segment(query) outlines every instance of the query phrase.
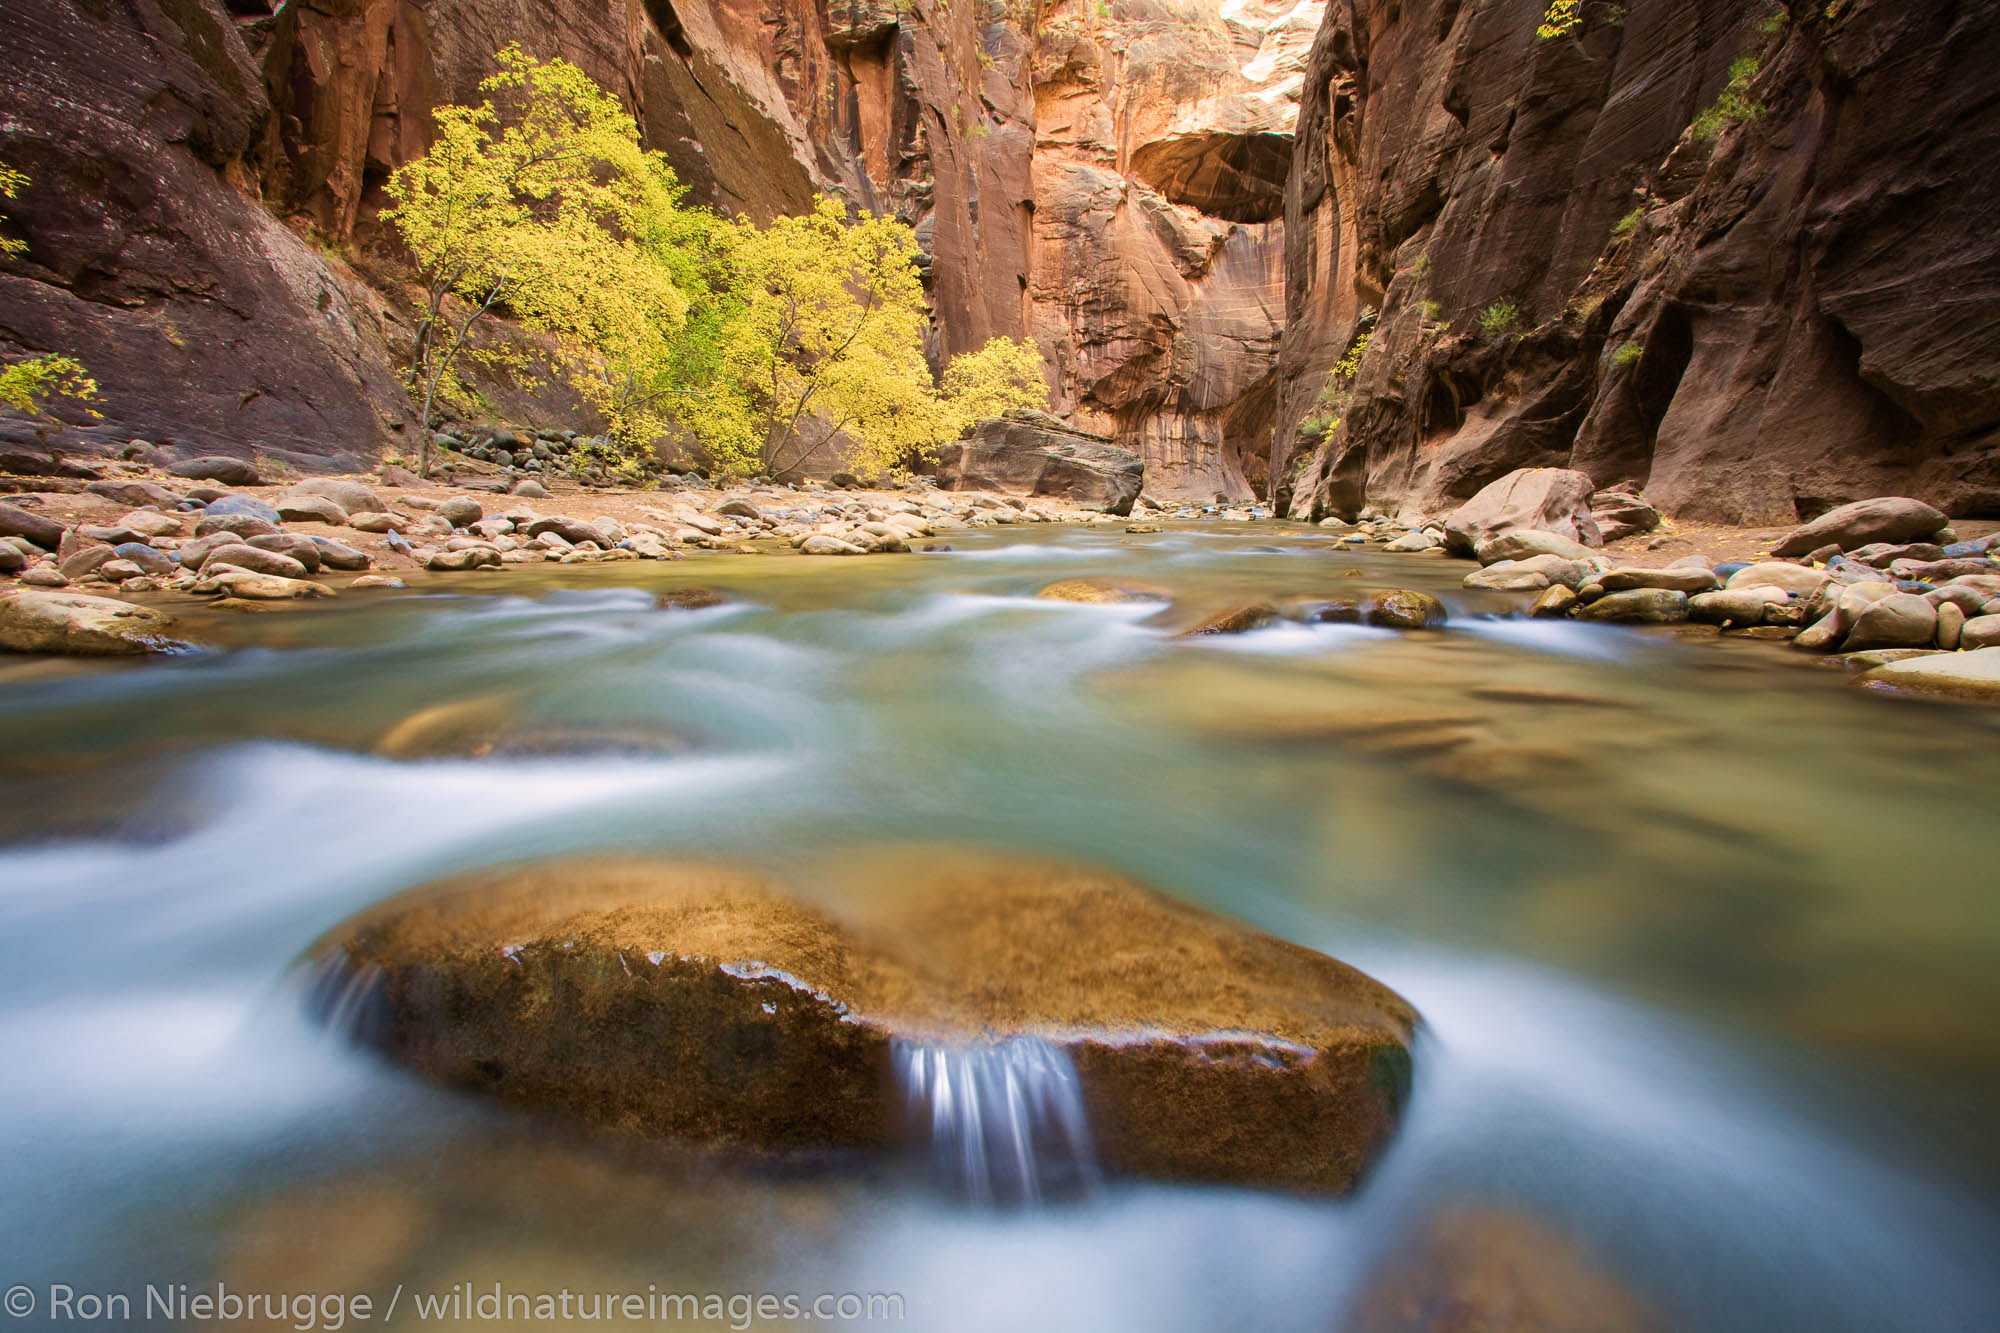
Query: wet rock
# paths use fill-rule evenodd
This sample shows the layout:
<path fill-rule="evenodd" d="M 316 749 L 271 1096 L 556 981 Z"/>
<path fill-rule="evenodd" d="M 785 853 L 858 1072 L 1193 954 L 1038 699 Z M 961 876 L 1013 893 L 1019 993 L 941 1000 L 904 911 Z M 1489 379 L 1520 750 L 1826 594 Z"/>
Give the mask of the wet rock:
<path fill-rule="evenodd" d="M 1256 603 L 1233 608 L 1208 616 L 1194 626 L 1180 633 L 1177 637 L 1190 638 L 1245 633 L 1274 624 L 1281 618 L 1278 609 L 1270 603 Z"/>
<path fill-rule="evenodd" d="M 1928 647 L 1935 642 L 1938 610 L 1921 595 L 1898 592 L 1872 601 L 1858 611 L 1842 645 L 1848 652 L 1881 648 Z"/>
<path fill-rule="evenodd" d="M 1568 615 L 1580 600 L 1576 591 L 1562 584 L 1549 586 L 1531 605 L 1529 615 L 1533 618 L 1560 618 Z"/>
<path fill-rule="evenodd" d="M 1109 439 L 1079 430 L 1044 412 L 1009 411 L 1001 418 L 980 421 L 962 439 L 938 447 L 937 476 L 942 489 L 1006 492 L 1023 496 L 1049 497 L 1123 517 L 1129 515 L 1144 482 L 1145 464 L 1139 455 L 1111 443 Z"/>
<path fill-rule="evenodd" d="M 406 589 L 407 585 L 403 579 L 385 575 L 365 574 L 352 580 L 347 586 L 351 589 Z"/>
<path fill-rule="evenodd" d="M 215 572 L 205 574 L 190 590 L 198 594 L 221 594 L 231 597 L 258 601 L 301 600 L 334 596 L 334 590 L 321 584 L 297 578 L 261 573 L 234 567 L 225 567 Z"/>
<path fill-rule="evenodd" d="M 1349 1333 L 1663 1333 L 1670 1326 L 1572 1241 L 1532 1218 L 1483 1207 L 1454 1206 L 1428 1220 L 1416 1233 L 1392 1244 L 1375 1264 L 1350 1316 L 1336 1325 Z"/>
<path fill-rule="evenodd" d="M 1946 515 L 1929 504 L 1903 497 L 1880 497 L 1842 505 L 1792 531 L 1770 549 L 1774 556 L 1802 555 L 1830 542 L 1848 551 L 1875 542 L 1903 542 L 1930 536 L 1948 525 Z"/>
<path fill-rule="evenodd" d="M 468 528 L 483 518 L 485 512 L 479 501 L 464 496 L 446 498 L 438 504 L 434 512 L 454 528 Z"/>
<path fill-rule="evenodd" d="M 1366 623 L 1376 627 L 1414 630 L 1440 627 L 1446 623 L 1448 616 L 1447 609 L 1439 599 L 1427 593 L 1415 590 L 1400 589 L 1384 592 L 1371 598 L 1364 604 L 1363 615 Z"/>
<path fill-rule="evenodd" d="M 816 533 L 807 537 L 799 548 L 802 554 L 810 556 L 843 556 L 868 554 L 865 548 L 848 541 L 822 533 Z"/>
<path fill-rule="evenodd" d="M 1384 550 L 1393 553 L 1414 553 L 1437 549 L 1442 545 L 1442 537 L 1428 531 L 1409 531 L 1385 544 Z"/>
<path fill-rule="evenodd" d="M 312 521 L 337 526 L 348 525 L 349 512 L 329 497 L 301 494 L 280 497 L 273 507 L 279 519 L 286 522 Z"/>
<path fill-rule="evenodd" d="M 279 531 L 276 523 L 254 515 L 230 513 L 205 513 L 197 521 L 195 531 L 196 538 L 226 533 L 242 538 L 272 534 Z"/>
<path fill-rule="evenodd" d="M 46 550 L 55 551 L 60 546 L 65 525 L 12 504 L 0 503 L 0 536 L 18 536 Z"/>
<path fill-rule="evenodd" d="M 1162 589 L 1148 585 L 1092 577 L 1060 580 L 1045 586 L 1034 595 L 1039 599 L 1092 604 L 1110 604 L 1167 601 L 1170 596 Z"/>
<path fill-rule="evenodd" d="M 1299 598 L 1288 601 L 1280 609 L 1285 618 L 1306 623 L 1326 623 L 1359 624 L 1362 619 L 1362 608 L 1358 599 L 1337 597 L 1325 598 Z"/>
<path fill-rule="evenodd" d="M 661 610 L 699 610 L 725 605 L 730 599 L 723 593 L 714 589 L 698 587 L 688 587 L 666 590 L 659 594 L 655 604 Z"/>
<path fill-rule="evenodd" d="M 341 977 L 362 987 L 361 1036 L 436 1079 L 622 1131 L 768 1149 L 889 1148 L 908 1132 L 889 1054 L 892 1041 L 973 1042 L 1026 1033 L 1060 1044 L 1074 1063 L 1101 1160 L 1114 1172 L 1323 1191 L 1347 1190 L 1390 1135 L 1407 1091 L 1412 1010 L 1394 993 L 1344 964 L 1177 905 L 1132 882 L 1091 869 L 1034 863 L 966 863 L 929 854 L 871 866 L 820 868 L 814 879 L 871 886 L 868 914 L 849 921 L 817 905 L 840 895 L 794 899 L 743 871 L 660 860 L 592 858 L 468 876 L 388 903 L 338 930 L 325 946 Z"/>
<path fill-rule="evenodd" d="M 1657 568 L 1621 567 L 1605 571 L 1598 580 L 1608 592 L 1645 588 L 1668 589 L 1692 595 L 1710 592 L 1721 588 L 1721 582 L 1712 571 L 1704 568 L 1679 567 Z"/>
<path fill-rule="evenodd" d="M 2000 702 L 2000 646 L 1986 646 L 1950 653 L 1937 653 L 1880 666 L 1866 672 L 1859 679 L 1865 685 L 1964 698 L 1984 702 Z M 1966 624 L 1969 632 L 1976 621 Z"/>
<path fill-rule="evenodd" d="M 170 650 L 181 646 L 165 636 L 173 623 L 172 618 L 158 611 L 115 599 L 73 593 L 24 589 L 0 595 L 0 648 L 17 652 L 80 655 L 132 655 Z"/>
<path fill-rule="evenodd" d="M 167 469 L 173 475 L 194 480 L 213 481 L 225 486 L 257 486 L 263 482 L 255 466 L 245 460 L 224 456 L 202 456 L 174 464 Z"/>
<path fill-rule="evenodd" d="M 318 497 L 328 499 L 348 514 L 360 512 L 386 512 L 390 507 L 373 488 L 359 481 L 337 478 L 311 478 L 297 483 L 288 488 L 280 500 L 296 500 L 308 497 Z M 410 484 L 416 484 L 413 477 Z"/>
<path fill-rule="evenodd" d="M 1608 593 L 1590 604 L 1581 614 L 1587 619 L 1625 623 L 1673 623 L 1688 620 L 1689 611 L 1687 595 L 1678 591 L 1663 589 L 1635 589 Z"/>
<path fill-rule="evenodd" d="M 1592 547 L 1603 543 L 1587 503 L 1595 487 L 1587 475 L 1579 471 L 1557 468 L 1521 468 L 1487 485 L 1444 519 L 1446 549 L 1455 553 L 1469 555 L 1490 538 L 1516 529 L 1531 529 L 1552 534 Z"/>

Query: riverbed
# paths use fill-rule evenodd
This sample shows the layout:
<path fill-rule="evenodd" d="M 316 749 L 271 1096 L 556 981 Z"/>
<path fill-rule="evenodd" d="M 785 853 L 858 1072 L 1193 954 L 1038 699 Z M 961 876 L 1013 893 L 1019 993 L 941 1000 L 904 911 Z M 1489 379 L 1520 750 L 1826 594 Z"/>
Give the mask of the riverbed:
<path fill-rule="evenodd" d="M 2000 712 L 1873 694 L 1778 642 L 1519 618 L 1520 599 L 1463 592 L 1456 562 L 1354 551 L 1297 526 L 1236 523 L 954 532 L 949 551 L 849 560 L 718 554 L 665 564 L 513 567 L 256 615 L 185 611 L 205 650 L 159 661 L 21 662 L 0 669 L 0 1040 L 8 1283 L 142 1293 L 149 1282 L 376 1294 L 492 1288 L 897 1295 L 909 1329 L 1325 1330 L 1355 1327 L 1368 1287 L 1435 1218 L 1477 1209 L 1560 1236 L 1666 1326 L 1712 1330 L 2000 1328 L 2000 1155 L 1989 1134 L 2000 1108 L 2000 905 L 1994 901 Z M 1362 967 L 1423 1012 L 1411 1108 L 1397 1142 L 1351 1199 L 1117 1181 L 1033 1208 L 974 1209 L 896 1162 L 752 1163 L 606 1141 L 423 1084 L 306 1017 L 300 959 L 343 918 L 419 882 L 467 869 L 571 852 L 648 849 L 741 861 L 784 878 L 840 854 L 895 844 L 957 845 L 1090 862 Z M 1395 588 L 1433 591 L 1453 613 L 1441 633 L 1300 624 L 1183 640 L 1174 631 L 1237 603 Z M 1041 602 L 1039 587 L 1081 575 L 1128 579 L 1170 591 L 1174 607 Z M 660 593 L 699 585 L 722 604 L 662 610 Z"/>

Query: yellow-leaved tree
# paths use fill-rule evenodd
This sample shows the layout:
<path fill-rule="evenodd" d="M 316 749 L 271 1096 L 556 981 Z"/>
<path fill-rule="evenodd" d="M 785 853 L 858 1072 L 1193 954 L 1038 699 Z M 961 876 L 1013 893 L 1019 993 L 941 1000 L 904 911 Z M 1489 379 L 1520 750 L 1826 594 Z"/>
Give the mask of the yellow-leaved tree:
<path fill-rule="evenodd" d="M 431 428 L 440 399 L 458 395 L 462 366 L 479 355 L 472 338 L 478 321 L 497 307 L 554 342 L 559 365 L 593 403 L 613 417 L 639 393 L 640 368 L 663 361 L 686 315 L 688 300 L 676 281 L 677 250 L 690 226 L 679 206 L 682 189 L 663 156 L 640 147 L 636 124 L 619 103 L 567 60 L 534 61 L 515 44 L 498 53 L 498 71 L 480 85 L 485 98 L 478 106 L 445 106 L 436 113 L 437 135 L 428 154 L 397 169 L 387 187 L 394 204 L 385 214 L 415 257 L 423 288 L 410 364 L 411 392 L 421 400 L 423 432 L 419 468 L 429 471 Z"/>
<path fill-rule="evenodd" d="M 75 358 L 59 354 L 47 354 L 10 363 L 0 367 L 0 405 L 27 413 L 40 412 L 53 396 L 88 402 L 98 397 L 98 385 Z M 13 199 L 28 182 L 27 175 L 0 163 L 0 199 Z M 8 258 L 24 253 L 28 246 L 19 239 L 0 234 L 0 258 Z"/>
<path fill-rule="evenodd" d="M 681 401 L 678 414 L 721 471 L 740 474 L 758 469 L 781 478 L 838 449 L 844 461 L 868 471 L 903 468 L 980 416 L 1048 403 L 1040 353 L 1031 342 L 997 339 L 952 361 L 939 388 L 923 351 L 929 316 L 916 263 L 919 251 L 912 228 L 891 218 L 849 217 L 840 202 L 821 196 L 810 213 L 759 227 L 742 218 L 733 226 L 726 260 L 732 311 L 716 335 L 716 381 L 707 395 Z"/>

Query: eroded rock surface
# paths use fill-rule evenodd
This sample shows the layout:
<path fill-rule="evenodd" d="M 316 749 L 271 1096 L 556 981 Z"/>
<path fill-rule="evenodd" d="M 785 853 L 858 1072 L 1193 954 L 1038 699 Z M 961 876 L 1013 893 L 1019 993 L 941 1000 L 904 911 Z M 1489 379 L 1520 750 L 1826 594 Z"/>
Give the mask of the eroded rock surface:
<path fill-rule="evenodd" d="M 1040 412 L 1010 412 L 1006 417 L 979 422 L 965 438 L 938 449 L 937 476 L 944 489 L 997 491 L 1026 496 L 1050 496 L 1120 516 L 1129 515 L 1144 482 L 1144 462 L 1138 455 L 1113 445 L 1108 439 L 1072 430 L 1056 419 Z"/>

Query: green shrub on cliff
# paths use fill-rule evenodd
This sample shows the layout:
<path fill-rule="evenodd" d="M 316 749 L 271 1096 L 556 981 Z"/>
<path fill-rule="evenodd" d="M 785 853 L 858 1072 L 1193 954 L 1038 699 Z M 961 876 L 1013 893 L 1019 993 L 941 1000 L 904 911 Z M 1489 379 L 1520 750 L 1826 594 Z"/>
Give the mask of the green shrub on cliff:
<path fill-rule="evenodd" d="M 83 365 L 69 356 L 52 354 L 29 358 L 0 367 L 0 405 L 24 413 L 41 413 L 51 398 L 65 398 L 85 402 L 98 398 L 98 387 Z M 26 174 L 0 163 L 0 199 L 13 199 L 28 182 Z M 22 240 L 0 234 L 0 259 L 24 254 L 28 247 Z"/>
<path fill-rule="evenodd" d="M 1479 321 L 1482 331 L 1490 336 L 1501 336 L 1512 331 L 1519 325 L 1521 317 L 1518 305 L 1510 299 L 1504 299 L 1488 306 L 1479 314 Z"/>
<path fill-rule="evenodd" d="M 1731 64 L 1729 81 L 1715 103 L 1700 113 L 1691 124 L 1690 133 L 1697 142 L 1713 142 L 1726 127 L 1760 118 L 1766 113 L 1763 105 L 1750 94 L 1749 87 L 1760 71 L 1760 61 L 1755 55 L 1745 55 Z"/>

